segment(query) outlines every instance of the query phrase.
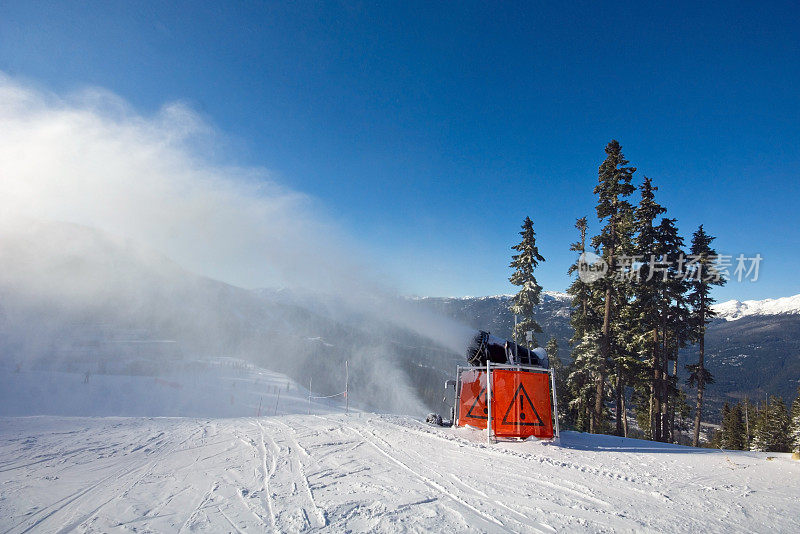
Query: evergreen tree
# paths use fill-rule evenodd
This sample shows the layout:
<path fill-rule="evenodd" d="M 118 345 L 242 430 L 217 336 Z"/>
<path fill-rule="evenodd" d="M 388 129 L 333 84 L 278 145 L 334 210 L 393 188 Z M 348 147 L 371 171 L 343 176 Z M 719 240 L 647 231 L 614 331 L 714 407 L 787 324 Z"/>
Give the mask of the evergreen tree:
<path fill-rule="evenodd" d="M 649 177 L 645 177 L 640 187 L 641 199 L 634 213 L 633 225 L 635 233 L 633 261 L 629 260 L 631 301 L 628 312 L 620 313 L 624 332 L 630 332 L 629 350 L 632 354 L 626 361 L 626 368 L 639 372 L 636 398 L 641 403 L 647 389 L 648 417 L 644 417 L 644 407 L 636 407 L 637 420 L 648 438 L 663 441 L 674 441 L 676 405 L 683 400 L 677 385 L 677 351 L 687 344 L 688 312 L 686 297 L 687 286 L 679 259 L 683 257 L 683 240 L 678 233 L 674 219 L 662 218 L 658 224 L 656 218 L 667 210 L 655 201 L 656 188 Z M 670 371 L 672 361 L 672 376 Z"/>
<path fill-rule="evenodd" d="M 708 445 L 709 448 L 717 449 L 722 447 L 723 437 L 723 433 L 722 429 L 717 429 L 719 430 L 715 430 Z"/>
<path fill-rule="evenodd" d="M 755 413 L 752 419 L 752 435 L 750 447 L 750 450 L 764 452 L 768 448 L 766 436 L 766 430 L 767 425 L 765 420 L 767 416 L 766 402 L 763 406 L 760 402 L 756 407 Z"/>
<path fill-rule="evenodd" d="M 643 434 L 643 439 L 653 439 L 651 425 L 651 413 L 649 401 L 651 398 L 649 388 L 649 381 L 645 378 L 638 381 L 634 388 L 632 397 L 633 409 L 637 423 Z"/>
<path fill-rule="evenodd" d="M 526 339 L 526 333 L 530 331 L 538 333 L 543 332 L 540 326 L 533 318 L 535 308 L 541 301 L 541 287 L 534 276 L 533 272 L 540 262 L 546 261 L 539 253 L 536 243 L 532 220 L 527 216 L 520 232 L 522 240 L 519 244 L 511 247 L 519 253 L 513 255 L 510 266 L 514 271 L 509 281 L 520 288 L 519 292 L 512 298 L 509 307 L 510 311 L 516 315 L 521 316 L 522 320 L 517 324 L 513 334 L 516 343 L 520 339 Z M 537 347 L 535 336 L 529 348 Z"/>
<path fill-rule="evenodd" d="M 617 294 L 626 296 L 618 300 L 622 305 L 618 306 L 619 312 L 616 321 L 619 327 L 614 328 L 615 335 L 612 344 L 614 348 L 614 369 L 611 375 L 614 390 L 616 435 L 629 436 L 627 391 L 629 386 L 636 386 L 647 370 L 639 358 L 639 348 L 637 332 L 635 328 L 636 320 L 634 312 L 631 306 L 627 304 L 627 292 Z"/>
<path fill-rule="evenodd" d="M 591 285 L 583 281 L 580 276 L 576 276 L 566 292 L 572 296 L 571 306 L 573 310 L 570 317 L 570 322 L 574 332 L 573 341 L 573 345 L 578 340 L 582 339 L 583 335 L 592 328 L 592 322 L 591 311 L 589 308 L 591 293 Z M 580 232 L 580 237 L 578 241 L 570 245 L 570 250 L 576 252 L 581 256 L 586 253 L 586 237 L 588 226 L 586 216 L 576 220 L 575 227 Z M 578 269 L 578 262 L 571 264 L 568 270 L 568 275 L 574 276 Z"/>
<path fill-rule="evenodd" d="M 735 404 L 733 407 L 729 407 L 727 401 L 723 407 L 722 416 L 722 439 L 719 446 L 728 450 L 744 450 L 746 442 L 745 426 L 743 418 L 742 407 L 740 403 Z"/>
<path fill-rule="evenodd" d="M 651 439 L 657 439 L 660 435 L 660 424 L 657 424 L 656 416 L 660 411 L 658 391 L 660 364 L 659 316 L 660 292 L 658 286 L 660 280 L 656 277 L 647 277 L 647 261 L 655 252 L 657 235 L 655 219 L 667 210 L 655 201 L 655 193 L 657 189 L 649 178 L 645 177 L 640 187 L 641 199 L 635 211 L 634 222 L 636 232 L 635 247 L 635 254 L 643 263 L 638 268 L 632 303 L 632 310 L 635 328 L 638 335 L 637 341 L 645 361 L 649 363 L 649 410 L 648 419 L 640 418 L 639 424 Z"/>
<path fill-rule="evenodd" d="M 791 407 L 790 440 L 791 451 L 800 453 L 800 388 L 798 388 L 797 396 L 794 400 Z"/>
<path fill-rule="evenodd" d="M 671 437 L 673 443 L 688 444 L 688 441 L 684 443 L 680 438 L 681 433 L 689 431 L 691 427 L 690 422 L 691 409 L 687 400 L 685 392 L 680 388 L 676 387 L 677 393 L 674 398 L 672 406 Z"/>
<path fill-rule="evenodd" d="M 658 437 L 663 441 L 673 441 L 672 426 L 674 408 L 678 395 L 677 372 L 678 351 L 687 345 L 690 333 L 689 328 L 690 317 L 687 299 L 688 286 L 680 259 L 683 255 L 683 238 L 679 235 L 674 219 L 662 218 L 657 228 L 655 255 L 651 257 L 648 276 L 658 277 L 657 287 L 659 295 L 660 346 L 657 351 L 659 369 L 656 387 L 660 412 L 655 414 L 657 422 L 661 426 Z M 673 375 L 669 374 L 669 361 L 673 361 Z"/>
<path fill-rule="evenodd" d="M 569 406 L 575 417 L 575 428 L 580 431 L 587 432 L 603 432 L 610 413 L 605 408 L 606 398 L 602 399 L 602 404 L 604 408 L 599 420 L 595 420 L 594 406 L 595 406 L 596 383 L 595 379 L 599 372 L 597 367 L 600 361 L 598 351 L 600 335 L 599 330 L 585 333 L 583 337 L 574 347 L 572 351 L 573 360 L 569 368 L 568 385 L 570 396 Z"/>
<path fill-rule="evenodd" d="M 729 403 L 725 402 L 722 408 L 721 413 L 721 425 L 719 430 L 715 432 L 711 441 L 712 447 L 717 448 L 721 447 L 723 443 L 723 437 L 726 432 L 726 425 L 728 424 L 730 417 L 730 412 L 731 412 Z"/>
<path fill-rule="evenodd" d="M 698 446 L 699 442 L 700 425 L 702 418 L 703 397 L 706 384 L 713 383 L 713 376 L 705 367 L 705 335 L 706 327 L 715 314 L 711 306 L 715 301 L 710 295 L 711 287 L 724 285 L 725 281 L 720 275 L 715 266 L 716 252 L 710 247 L 711 243 L 715 238 L 707 234 L 701 225 L 693 235 L 690 253 L 690 259 L 691 263 L 686 266 L 690 290 L 688 298 L 691 309 L 691 314 L 689 318 L 689 333 L 691 341 L 699 344 L 699 356 L 697 364 L 687 365 L 690 375 L 688 379 L 690 386 L 697 386 L 697 395 L 693 441 L 693 446 Z"/>
<path fill-rule="evenodd" d="M 626 240 L 629 244 L 633 218 L 632 207 L 626 199 L 635 189 L 631 182 L 635 168 L 629 166 L 621 151 L 621 147 L 616 140 L 612 140 L 605 149 L 607 156 L 599 168 L 598 183 L 594 191 L 598 198 L 596 209 L 598 219 L 606 224 L 592 241 L 594 247 L 602 250 L 602 256 L 608 266 L 610 275 L 594 282 L 603 296 L 603 320 L 600 339 L 600 352 L 595 381 L 594 420 L 598 422 L 602 421 L 604 412 L 605 384 L 610 365 L 618 366 L 619 362 L 614 360 L 620 354 L 614 342 L 613 322 L 619 313 L 620 295 L 624 290 L 620 287 L 622 284 L 615 275 L 617 268 L 617 257 L 625 248 Z M 621 412 L 617 410 L 617 429 L 621 427 Z M 616 394 L 618 400 L 621 392 L 617 383 Z M 617 377 L 622 374 L 617 367 Z"/>
<path fill-rule="evenodd" d="M 633 241 L 634 226 L 632 210 L 628 210 L 620 220 L 618 256 L 622 256 L 627 261 L 615 261 L 616 278 L 614 282 L 616 287 L 612 298 L 613 321 L 610 327 L 611 338 L 609 344 L 612 366 L 609 377 L 613 386 L 613 398 L 615 406 L 615 435 L 627 435 L 628 429 L 626 403 L 626 388 L 642 373 L 635 333 L 635 315 L 630 305 L 636 282 L 631 276 L 630 260 L 635 252 Z"/>
<path fill-rule="evenodd" d="M 768 402 L 759 410 L 751 446 L 752 451 L 789 452 L 789 414 L 782 399 L 776 396 L 771 396 Z"/>
<path fill-rule="evenodd" d="M 586 283 L 577 274 L 578 266 L 577 262 L 569 267 L 568 274 L 575 278 L 566 292 L 572 296 L 570 322 L 574 334 L 570 342 L 572 347 L 570 364 L 568 370 L 567 386 L 570 398 L 568 406 L 576 430 L 587 432 L 603 425 L 603 420 L 595 426 L 594 411 L 596 389 L 595 385 L 598 372 L 599 336 L 602 320 L 601 314 L 597 313 L 598 305 L 597 292 L 594 284 Z M 587 219 L 584 217 L 576 220 L 575 227 L 579 233 L 579 240 L 570 245 L 570 250 L 581 255 L 587 252 L 586 236 L 588 228 Z"/>
<path fill-rule="evenodd" d="M 782 398 L 775 397 L 774 407 L 771 412 L 772 417 L 771 423 L 774 429 L 771 435 L 773 445 L 776 452 L 790 452 L 790 414 Z"/>

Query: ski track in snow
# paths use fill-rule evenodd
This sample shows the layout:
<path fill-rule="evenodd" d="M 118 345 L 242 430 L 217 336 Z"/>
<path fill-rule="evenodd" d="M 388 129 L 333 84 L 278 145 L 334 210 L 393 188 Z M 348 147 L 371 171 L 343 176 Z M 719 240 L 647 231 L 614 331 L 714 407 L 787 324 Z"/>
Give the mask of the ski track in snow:
<path fill-rule="evenodd" d="M 611 437 L 565 433 L 561 446 L 536 441 L 486 444 L 483 431 L 432 427 L 407 417 L 359 413 L 227 419 L 0 417 L 0 533 L 47 532 L 173 532 L 428 531 L 469 532 L 650 531 L 695 532 L 800 531 L 800 464 L 781 454 L 737 453 L 692 449 Z"/>

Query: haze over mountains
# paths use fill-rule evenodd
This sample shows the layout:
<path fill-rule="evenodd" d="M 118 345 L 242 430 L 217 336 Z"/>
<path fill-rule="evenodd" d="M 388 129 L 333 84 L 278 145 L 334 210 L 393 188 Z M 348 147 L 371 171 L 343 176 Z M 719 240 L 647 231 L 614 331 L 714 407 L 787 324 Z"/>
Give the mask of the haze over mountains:
<path fill-rule="evenodd" d="M 358 312 L 343 305 L 333 307 L 320 298 L 312 308 L 299 297 L 294 305 L 286 292 L 282 295 L 246 290 L 188 272 L 166 258 L 130 240 L 119 239 L 88 227 L 61 223 L 32 223 L 0 235 L 0 365 L 8 372 L 33 369 L 63 372 L 162 375 L 185 372 L 185 366 L 197 360 L 222 357 L 241 358 L 289 375 L 303 385 L 314 378 L 314 391 L 322 395 L 342 392 L 345 378 L 344 361 L 349 360 L 352 394 L 363 407 L 389 411 L 419 413 L 426 409 L 415 394 L 401 361 L 423 343 L 418 335 L 375 317 L 366 324 Z"/>
<path fill-rule="evenodd" d="M 240 358 L 287 375 L 304 385 L 313 377 L 313 390 L 321 394 L 334 394 L 344 389 L 344 360 L 349 361 L 351 398 L 362 407 L 384 411 L 419 414 L 427 410 L 444 412 L 442 384 L 465 359 L 445 341 L 421 335 L 391 319 L 394 313 L 408 314 L 412 308 L 422 321 L 444 316 L 473 329 L 487 330 L 501 337 L 510 337 L 514 317 L 508 310 L 509 296 L 399 299 L 378 314 L 348 306 L 336 296 L 286 289 L 247 290 L 190 273 L 167 258 L 139 244 L 80 225 L 38 222 L 0 235 L 0 364 L 7 374 L 18 369 L 49 369 L 61 372 L 168 376 L 183 373 L 191 362 L 218 357 Z M 722 401 L 748 396 L 755 401 L 775 392 L 789 401 L 795 394 L 800 376 L 800 296 L 763 301 L 725 302 L 716 306 L 721 316 L 710 325 L 707 337 L 708 365 L 717 379 L 708 389 L 712 419 Z M 564 362 L 569 359 L 569 295 L 546 291 L 535 317 L 545 332 L 536 336 L 541 346 L 555 336 Z M 680 368 L 697 357 L 694 348 L 684 349 Z"/>

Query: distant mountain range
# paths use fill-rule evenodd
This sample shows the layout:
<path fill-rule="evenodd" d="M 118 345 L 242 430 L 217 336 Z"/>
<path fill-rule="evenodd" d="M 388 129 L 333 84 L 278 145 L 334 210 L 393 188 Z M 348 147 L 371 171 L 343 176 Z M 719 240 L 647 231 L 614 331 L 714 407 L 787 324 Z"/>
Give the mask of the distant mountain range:
<path fill-rule="evenodd" d="M 419 397 L 440 403 L 444 374 L 430 369 L 434 366 L 453 372 L 455 355 L 412 333 L 392 326 L 378 317 L 366 317 L 327 298 L 302 297 L 289 291 L 251 291 L 194 274 L 140 244 L 79 225 L 60 223 L 34 223 L 9 231 L 0 231 L 0 370 L 46 370 L 78 373 L 159 376 L 191 372 L 193 361 L 222 357 L 241 358 L 286 375 L 307 386 L 312 376 L 315 395 L 330 395 L 344 391 L 346 360 L 350 363 L 350 393 L 354 405 L 375 410 L 418 414 L 426 409 Z"/>
<path fill-rule="evenodd" d="M 422 307 L 455 319 L 475 329 L 488 331 L 502 338 L 510 339 L 513 328 L 514 318 L 509 309 L 511 294 L 480 297 L 423 297 L 414 299 Z M 542 303 L 537 307 L 534 318 L 542 326 L 543 332 L 535 335 L 537 342 L 543 347 L 552 336 L 557 339 L 562 350 L 567 350 L 569 340 L 572 336 L 572 330 L 569 324 L 571 298 L 568 294 L 554 291 L 542 291 Z M 562 358 L 567 353 L 561 353 Z"/>
<path fill-rule="evenodd" d="M 728 321 L 732 321 L 751 316 L 763 316 L 796 315 L 800 314 L 800 294 L 792 296 L 774 299 L 769 298 L 762 300 L 750 300 L 744 301 L 732 300 L 717 304 L 713 307 L 718 316 Z"/>
<path fill-rule="evenodd" d="M 194 359 L 227 356 L 245 359 L 289 376 L 303 385 L 313 376 L 314 391 L 323 394 L 340 393 L 344 379 L 344 362 L 349 360 L 351 396 L 364 407 L 384 411 L 415 413 L 427 409 L 444 412 L 442 384 L 466 361 L 464 355 L 436 339 L 427 338 L 391 320 L 394 314 L 406 313 L 409 306 L 448 317 L 477 330 L 487 330 L 500 337 L 510 338 L 513 324 L 508 295 L 456 298 L 411 298 L 388 304 L 382 314 L 366 313 L 348 306 L 335 297 L 300 293 L 289 290 L 247 290 L 190 273 L 168 259 L 138 245 L 89 228 L 68 224 L 40 223 L 12 233 L 0 233 L 0 367 L 48 367 L 64 371 L 157 375 L 171 372 Z M 707 336 L 707 362 L 717 381 L 707 389 L 712 416 L 724 401 L 748 396 L 755 401 L 776 393 L 791 401 L 800 381 L 800 295 L 794 297 L 718 304 L 719 317 L 710 325 Z M 536 338 L 541 346 L 553 337 L 558 341 L 561 359 L 569 362 L 570 298 L 561 292 L 545 292 L 534 316 L 544 330 Z M 682 351 L 680 371 L 685 377 L 684 363 L 696 361 L 696 347 Z"/>
<path fill-rule="evenodd" d="M 715 376 L 716 382 L 707 387 L 708 418 L 716 418 L 723 403 L 748 397 L 755 402 L 761 400 L 768 394 L 777 394 L 789 402 L 796 396 L 800 380 L 800 294 L 792 297 L 741 302 L 734 300 L 718 304 L 715 308 L 719 315 L 709 326 L 706 339 L 707 366 Z M 499 295 L 490 297 L 440 298 L 427 297 L 417 299 L 421 305 L 459 320 L 472 327 L 487 330 L 501 337 L 511 337 L 514 317 L 508 309 L 510 295 Z M 553 336 L 559 342 L 559 356 L 568 363 L 572 330 L 569 324 L 570 298 L 567 294 L 549 291 L 543 293 L 543 299 L 534 316 L 544 331 L 536 339 L 542 346 Z M 680 352 L 679 373 L 686 378 L 685 364 L 695 362 L 697 358 L 697 347 L 689 347 Z"/>

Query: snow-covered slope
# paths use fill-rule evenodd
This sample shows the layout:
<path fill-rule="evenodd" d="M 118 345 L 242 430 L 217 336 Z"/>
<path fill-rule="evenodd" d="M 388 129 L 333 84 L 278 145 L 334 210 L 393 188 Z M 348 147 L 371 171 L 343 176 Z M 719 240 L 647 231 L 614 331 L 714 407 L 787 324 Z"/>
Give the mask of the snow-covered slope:
<path fill-rule="evenodd" d="M 101 375 L 23 369 L 17 372 L 0 365 L 0 415 L 129 416 L 171 417 L 234 417 L 263 415 L 307 413 L 309 391 L 284 375 L 263 369 L 242 360 L 230 358 L 215 358 L 208 360 L 184 362 L 180 370 L 159 376 Z M 343 401 L 340 397 L 314 400 L 313 406 L 318 413 L 338 410 Z"/>
<path fill-rule="evenodd" d="M 696 449 L 606 436 L 565 433 L 561 446 L 539 442 L 503 443 L 487 446 L 482 432 L 470 429 L 439 429 L 405 417 L 363 414 L 303 415 L 237 419 L 101 418 L 0 418 L 0 530 L 10 533 L 80 531 L 107 532 L 253 532 L 327 529 L 331 531 L 544 532 L 654 531 L 667 532 L 800 532 L 797 497 L 800 493 L 800 462 L 793 462 L 786 454 L 738 453 Z"/>
<path fill-rule="evenodd" d="M 800 294 L 792 296 L 773 299 L 738 301 L 740 300 L 732 300 L 717 304 L 713 308 L 720 318 L 731 321 L 754 315 L 764 316 L 769 315 L 787 315 L 800 314 Z"/>

